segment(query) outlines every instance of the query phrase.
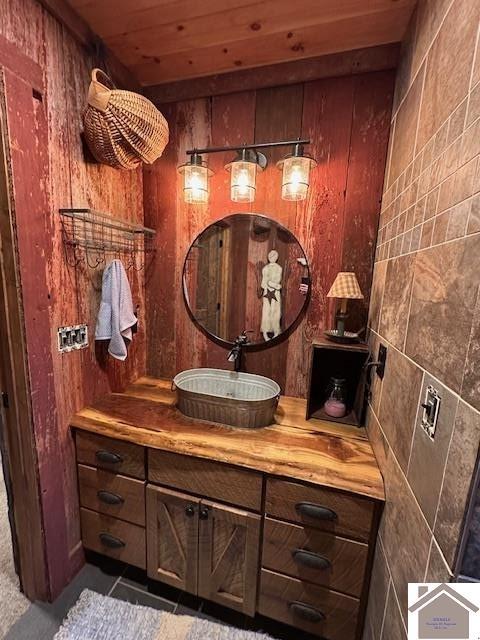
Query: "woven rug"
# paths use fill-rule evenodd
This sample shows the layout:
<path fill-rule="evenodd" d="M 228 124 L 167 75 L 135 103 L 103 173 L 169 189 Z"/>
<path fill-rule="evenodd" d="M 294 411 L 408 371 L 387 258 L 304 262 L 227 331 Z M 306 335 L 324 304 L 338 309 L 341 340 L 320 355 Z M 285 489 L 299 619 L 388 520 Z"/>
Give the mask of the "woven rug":
<path fill-rule="evenodd" d="M 84 590 L 76 604 L 70 611 L 62 626 L 55 636 L 55 640 L 272 640 L 268 635 L 238 629 L 200 618 L 155 610 L 148 607 L 132 604 L 93 592 L 89 590 Z"/>

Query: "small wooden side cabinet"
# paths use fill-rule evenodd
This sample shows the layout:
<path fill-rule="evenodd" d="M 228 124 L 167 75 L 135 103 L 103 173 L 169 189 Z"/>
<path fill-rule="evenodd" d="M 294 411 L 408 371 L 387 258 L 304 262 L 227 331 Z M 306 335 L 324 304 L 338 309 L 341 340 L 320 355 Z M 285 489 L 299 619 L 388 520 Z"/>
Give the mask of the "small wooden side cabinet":
<path fill-rule="evenodd" d="M 369 358 L 369 346 L 363 343 L 341 344 L 325 340 L 312 345 L 312 351 L 307 403 L 307 419 L 313 418 L 357 426 L 362 426 L 365 403 L 366 364 Z M 345 379 L 346 393 L 347 414 L 339 419 L 326 414 L 323 408 L 328 395 L 327 388 L 332 377 Z"/>

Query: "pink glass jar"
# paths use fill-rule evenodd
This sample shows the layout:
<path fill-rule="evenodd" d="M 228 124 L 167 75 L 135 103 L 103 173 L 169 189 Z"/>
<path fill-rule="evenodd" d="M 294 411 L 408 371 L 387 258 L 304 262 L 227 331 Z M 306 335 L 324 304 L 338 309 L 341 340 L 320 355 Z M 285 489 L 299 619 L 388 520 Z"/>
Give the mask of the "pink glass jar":
<path fill-rule="evenodd" d="M 346 399 L 346 380 L 343 378 L 332 377 L 327 388 L 327 398 L 324 405 L 324 411 L 326 415 L 336 418 L 341 418 L 345 416 L 347 412 Z"/>

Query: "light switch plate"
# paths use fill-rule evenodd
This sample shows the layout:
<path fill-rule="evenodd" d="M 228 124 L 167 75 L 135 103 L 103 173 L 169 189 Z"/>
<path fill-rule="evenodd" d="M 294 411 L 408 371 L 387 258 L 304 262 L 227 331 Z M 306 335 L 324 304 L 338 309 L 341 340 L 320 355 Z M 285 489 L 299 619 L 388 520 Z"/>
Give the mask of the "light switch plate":
<path fill-rule="evenodd" d="M 85 323 L 80 325 L 68 326 L 59 328 L 57 333 L 58 339 L 58 350 L 62 353 L 68 352 L 85 348 L 88 346 L 88 327 Z"/>
<path fill-rule="evenodd" d="M 426 388 L 424 401 L 421 405 L 423 411 L 421 425 L 427 434 L 432 440 L 434 439 L 437 425 L 441 402 L 441 398 L 437 389 L 430 385 Z"/>

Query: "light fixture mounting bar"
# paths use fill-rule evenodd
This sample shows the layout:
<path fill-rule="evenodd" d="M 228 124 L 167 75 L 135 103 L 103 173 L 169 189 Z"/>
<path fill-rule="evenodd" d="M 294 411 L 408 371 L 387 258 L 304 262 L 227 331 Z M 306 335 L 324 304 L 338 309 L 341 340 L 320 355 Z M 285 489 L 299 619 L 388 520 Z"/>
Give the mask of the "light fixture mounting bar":
<path fill-rule="evenodd" d="M 218 147 L 210 147 L 199 149 L 190 149 L 185 152 L 189 156 L 197 154 L 203 155 L 206 154 L 234 151 L 247 150 L 254 150 L 278 147 L 285 146 L 306 145 L 310 144 L 310 139 L 296 139 L 293 140 L 273 142 L 257 143 L 245 145 L 228 146 Z"/>

